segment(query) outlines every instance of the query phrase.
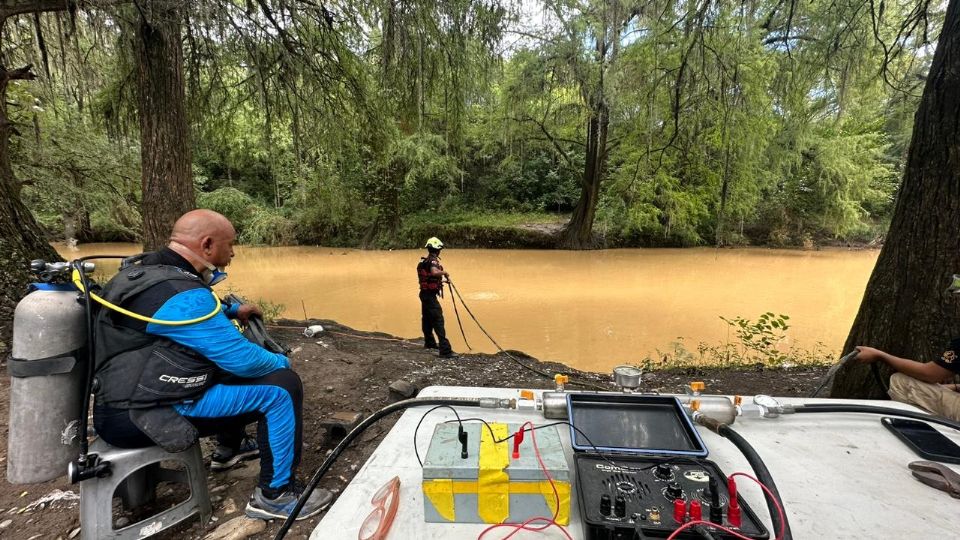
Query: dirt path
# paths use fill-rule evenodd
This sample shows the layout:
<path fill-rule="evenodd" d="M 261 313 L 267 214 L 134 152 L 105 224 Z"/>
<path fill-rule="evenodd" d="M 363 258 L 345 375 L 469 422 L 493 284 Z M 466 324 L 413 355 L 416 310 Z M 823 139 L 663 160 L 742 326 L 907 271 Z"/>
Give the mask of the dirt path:
<path fill-rule="evenodd" d="M 434 352 L 424 350 L 419 343 L 377 333 L 358 332 L 330 321 L 317 320 L 327 331 L 310 339 L 302 336 L 302 322 L 283 322 L 283 326 L 271 328 L 272 334 L 295 350 L 289 358 L 305 384 L 304 445 L 300 477 L 306 480 L 336 443 L 319 427 L 322 420 L 339 411 L 352 411 L 367 415 L 398 399 L 387 391 L 390 383 L 402 379 L 419 388 L 435 385 L 487 386 L 553 388 L 553 383 L 519 366 L 503 355 L 467 354 L 456 360 L 439 359 Z M 0 482 L 0 538 L 68 540 L 80 525 L 76 498 L 70 498 L 29 508 L 30 504 L 57 490 L 78 494 L 79 489 L 63 480 L 24 486 Z M 691 380 L 704 380 L 710 393 L 768 394 L 784 396 L 807 395 L 826 371 L 825 368 L 780 370 L 695 370 L 654 372 L 645 376 L 645 389 L 674 393 L 683 391 L 683 386 Z M 255 485 L 258 468 L 256 460 L 223 473 L 211 473 L 208 478 L 216 521 L 203 528 L 195 519 L 188 527 L 158 535 L 162 539 L 184 539 L 201 538 L 228 520 L 240 516 Z M 339 494 L 398 418 L 393 415 L 368 430 L 353 447 L 347 449 L 320 485 Z M 513 353 L 517 358 L 542 370 L 564 372 L 574 379 L 609 386 L 609 375 L 579 372 L 559 364 L 543 363 L 519 353 Z M 0 376 L 0 465 L 6 460 L 9 378 Z M 323 515 L 297 523 L 286 537 L 292 539 L 307 538 Z M 272 538 L 280 526 L 275 520 L 254 538 Z M 160 488 L 160 503 L 167 503 L 180 492 Z M 208 457 L 212 447 L 205 441 L 204 454 Z"/>

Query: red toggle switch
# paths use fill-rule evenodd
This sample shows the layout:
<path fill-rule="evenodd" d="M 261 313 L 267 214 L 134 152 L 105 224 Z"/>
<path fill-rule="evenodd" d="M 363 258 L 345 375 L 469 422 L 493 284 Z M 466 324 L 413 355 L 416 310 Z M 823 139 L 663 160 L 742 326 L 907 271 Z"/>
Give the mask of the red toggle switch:
<path fill-rule="evenodd" d="M 695 499 L 690 502 L 690 520 L 702 520 L 702 503 L 698 500 Z"/>
<path fill-rule="evenodd" d="M 514 440 L 512 456 L 513 459 L 519 459 L 520 457 L 519 447 L 523 440 L 524 436 L 524 430 L 522 426 L 514 435 Z"/>
<path fill-rule="evenodd" d="M 678 523 L 682 523 L 685 521 L 686 513 L 686 502 L 682 499 L 679 498 L 674 500 L 674 518 Z"/>

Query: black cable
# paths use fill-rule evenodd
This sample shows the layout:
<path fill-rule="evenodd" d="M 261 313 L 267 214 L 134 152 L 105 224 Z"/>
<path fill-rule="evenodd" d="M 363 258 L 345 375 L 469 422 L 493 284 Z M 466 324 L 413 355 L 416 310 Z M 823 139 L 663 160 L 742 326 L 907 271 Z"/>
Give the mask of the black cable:
<path fill-rule="evenodd" d="M 531 366 L 524 363 L 519 360 L 502 348 L 480 323 L 462 297 L 453 282 L 448 279 L 448 283 L 455 296 L 459 298 L 464 308 L 478 327 L 494 345 L 499 351 L 521 367 L 530 371 L 542 377 L 552 380 L 554 379 L 554 375 Z M 580 382 L 571 380 L 569 384 L 573 384 L 602 391 L 608 391 L 609 388 L 604 387 L 587 382 Z"/>
<path fill-rule="evenodd" d="M 711 533 L 707 527 L 703 525 L 698 525 L 693 527 L 693 530 L 699 534 L 703 538 L 707 540 L 717 540 L 717 536 Z"/>
<path fill-rule="evenodd" d="M 885 394 L 889 396 L 889 387 L 884 381 L 881 375 L 876 361 L 871 364 L 871 371 L 875 380 L 879 387 L 884 390 Z"/>
<path fill-rule="evenodd" d="M 417 437 L 420 426 L 426 417 L 432 412 L 441 408 L 447 408 L 451 410 L 457 418 L 457 420 L 462 430 L 463 422 L 460 418 L 459 413 L 451 406 L 446 404 L 442 404 L 434 407 L 425 412 L 424 414 L 418 422 L 413 435 L 413 444 L 416 457 L 422 469 L 423 465 L 422 459 L 420 457 L 417 445 Z"/>
<path fill-rule="evenodd" d="M 783 521 L 781 525 L 775 501 L 768 497 L 764 497 L 773 525 L 773 535 L 776 537 L 782 526 L 783 532 L 782 540 L 792 540 L 792 535 L 785 508 L 778 490 L 771 474 L 760 456 L 748 441 L 728 425 L 720 423 L 717 429 L 717 433 L 731 441 L 742 453 L 754 471 L 758 480 L 770 490 L 783 513 Z"/>
<path fill-rule="evenodd" d="M 465 344 L 468 350 L 472 351 L 472 347 L 470 346 L 465 334 L 461 319 L 457 307 L 456 296 L 455 294 L 450 296 L 460 331 Z M 446 282 L 452 287 L 449 281 Z"/>
<path fill-rule="evenodd" d="M 95 365 L 95 337 L 90 284 L 84 268 L 83 260 L 73 261 L 73 266 L 78 272 L 85 291 L 83 295 L 87 332 L 87 365 L 81 413 L 82 430 L 80 434 L 80 447 L 78 459 L 78 464 L 82 466 L 86 464 L 89 447 L 88 439 L 89 431 L 88 417 L 90 404 L 91 388 Z"/>
<path fill-rule="evenodd" d="M 306 485 L 295 506 L 275 536 L 273 540 L 281 540 L 287 533 L 301 511 L 305 503 L 322 478 L 337 459 L 353 440 L 369 427 L 387 415 L 415 406 L 434 405 L 480 406 L 481 398 L 413 398 L 389 405 L 377 411 L 365 419 L 346 435 L 343 439 L 334 449 L 315 472 L 309 483 Z"/>
<path fill-rule="evenodd" d="M 960 423 L 944 417 L 910 411 L 889 407 L 884 407 L 868 405 L 848 404 L 807 404 L 794 407 L 796 413 L 835 413 L 839 412 L 858 413 L 876 414 L 890 416 L 899 416 L 934 423 L 960 431 Z"/>
<path fill-rule="evenodd" d="M 728 425 L 708 416 L 701 414 L 694 414 L 695 422 L 726 438 L 739 449 L 753 469 L 758 480 L 768 488 L 773 497 L 764 496 L 774 529 L 773 533 L 776 537 L 779 530 L 783 529 L 782 540 L 792 540 L 792 535 L 783 502 L 772 476 L 762 459 L 750 443 Z M 782 525 L 779 518 L 779 513 L 773 499 L 775 499 L 783 513 L 783 520 Z"/>

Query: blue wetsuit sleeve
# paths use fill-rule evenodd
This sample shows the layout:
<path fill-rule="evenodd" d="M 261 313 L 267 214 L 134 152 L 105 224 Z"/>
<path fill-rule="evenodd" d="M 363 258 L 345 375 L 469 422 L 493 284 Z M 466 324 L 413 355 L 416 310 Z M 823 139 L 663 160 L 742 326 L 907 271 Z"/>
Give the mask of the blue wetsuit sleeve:
<path fill-rule="evenodd" d="M 289 360 L 283 355 L 270 352 L 246 339 L 228 319 L 222 310 L 211 318 L 195 324 L 180 326 L 173 326 L 150 323 L 145 327 L 148 334 L 164 337 L 198 352 L 229 373 L 242 377 L 259 377 L 280 369 L 289 368 Z M 211 312 L 215 306 L 215 302 L 209 290 L 204 287 L 181 292 L 168 299 L 152 316 L 156 319 L 167 320 L 183 320 L 201 317 Z"/>
<path fill-rule="evenodd" d="M 236 303 L 228 303 L 222 302 L 222 310 L 226 316 L 230 319 L 235 319 L 239 313 L 240 304 Z"/>

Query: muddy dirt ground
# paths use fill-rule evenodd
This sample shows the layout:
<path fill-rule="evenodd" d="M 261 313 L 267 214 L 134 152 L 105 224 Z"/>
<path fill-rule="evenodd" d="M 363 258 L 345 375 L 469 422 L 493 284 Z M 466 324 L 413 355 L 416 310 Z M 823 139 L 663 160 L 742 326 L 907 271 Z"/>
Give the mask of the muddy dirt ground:
<path fill-rule="evenodd" d="M 308 339 L 302 335 L 303 322 L 283 321 L 269 331 L 294 350 L 290 356 L 293 366 L 303 379 L 305 390 L 303 455 L 299 476 L 306 481 L 338 441 L 321 428 L 321 421 L 339 411 L 352 411 L 367 415 L 400 398 L 388 392 L 389 384 L 402 379 L 419 388 L 436 385 L 491 386 L 531 388 L 552 388 L 554 383 L 522 367 L 504 355 L 467 354 L 453 360 L 437 358 L 435 351 L 424 350 L 420 340 L 402 340 L 385 334 L 360 332 L 326 320 L 309 321 L 324 326 L 325 332 Z M 30 540 L 76 538 L 79 529 L 78 488 L 63 479 L 32 485 L 13 485 L 0 480 L 0 537 Z M 684 385 L 692 380 L 704 380 L 710 393 L 750 394 L 763 393 L 782 396 L 808 395 L 827 370 L 820 368 L 774 370 L 753 368 L 745 369 L 695 369 L 646 373 L 644 389 L 682 394 Z M 213 502 L 214 521 L 203 527 L 196 519 L 175 531 L 159 534 L 158 539 L 202 539 L 227 521 L 242 515 L 247 500 L 255 485 L 259 462 L 249 461 L 229 471 L 209 474 L 207 480 Z M 319 485 L 339 494 L 396 421 L 397 414 L 368 429 L 352 447 L 348 448 Z M 609 374 L 583 373 L 559 364 L 544 363 L 512 350 L 515 359 L 544 371 L 567 373 L 572 381 L 583 381 L 611 387 Z M 0 466 L 6 461 L 9 378 L 0 376 Z M 286 538 L 307 538 L 323 515 L 296 523 Z M 169 504 L 183 494 L 180 489 L 160 485 L 158 504 Z M 281 524 L 276 519 L 251 538 L 272 538 Z M 131 518 L 118 509 L 115 519 L 122 524 Z M 212 443 L 204 441 L 204 456 L 208 461 Z M 55 501 L 41 502 L 52 495 Z"/>

